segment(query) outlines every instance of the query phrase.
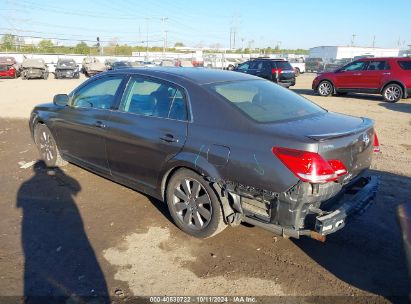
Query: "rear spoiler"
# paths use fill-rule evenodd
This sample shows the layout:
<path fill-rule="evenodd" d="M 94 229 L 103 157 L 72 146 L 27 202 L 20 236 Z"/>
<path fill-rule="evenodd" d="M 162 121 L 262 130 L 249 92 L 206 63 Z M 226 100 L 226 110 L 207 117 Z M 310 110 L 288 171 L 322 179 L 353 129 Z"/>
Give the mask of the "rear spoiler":
<path fill-rule="evenodd" d="M 330 139 L 343 137 L 360 133 L 365 131 L 374 126 L 374 121 L 368 118 L 362 117 L 363 121 L 357 128 L 347 131 L 344 132 L 328 133 L 308 135 L 305 136 L 309 138 L 318 141 L 322 141 Z"/>

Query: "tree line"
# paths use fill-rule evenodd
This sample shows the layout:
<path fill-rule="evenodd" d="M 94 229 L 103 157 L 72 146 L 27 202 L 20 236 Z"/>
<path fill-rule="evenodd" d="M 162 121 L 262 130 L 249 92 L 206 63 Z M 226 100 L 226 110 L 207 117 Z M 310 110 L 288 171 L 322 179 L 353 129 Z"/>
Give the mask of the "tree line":
<path fill-rule="evenodd" d="M 42 39 L 36 44 L 29 44 L 25 43 L 24 39 L 18 36 L 10 34 L 4 34 L 0 41 L 0 52 L 7 52 L 38 53 L 77 54 L 88 55 L 98 55 L 100 51 L 97 43 L 90 45 L 83 41 L 80 42 L 73 46 L 59 45 L 55 44 L 51 39 Z M 163 46 L 151 46 L 147 48 L 146 46 L 131 46 L 126 44 L 108 43 L 108 45 L 103 47 L 103 55 L 114 56 L 118 55 L 123 56 L 131 56 L 133 52 L 143 52 L 147 51 L 152 52 L 163 52 Z M 278 46 L 273 48 L 269 47 L 263 48 L 252 48 L 238 49 L 226 51 L 226 53 L 258 53 L 267 55 L 272 54 L 290 53 L 297 54 L 308 54 L 308 50 L 302 49 L 279 49 Z M 170 52 L 177 52 L 176 47 L 184 47 L 183 42 L 176 42 L 173 47 L 166 49 Z M 216 52 L 216 50 L 205 50 L 204 53 L 211 52 Z"/>

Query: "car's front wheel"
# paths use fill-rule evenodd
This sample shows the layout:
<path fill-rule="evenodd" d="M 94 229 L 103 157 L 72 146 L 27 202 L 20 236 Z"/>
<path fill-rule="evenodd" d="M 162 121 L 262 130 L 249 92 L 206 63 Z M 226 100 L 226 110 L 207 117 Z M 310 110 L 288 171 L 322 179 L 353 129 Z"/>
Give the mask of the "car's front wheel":
<path fill-rule="evenodd" d="M 173 174 L 168 183 L 166 191 L 166 199 L 170 213 L 176 225 L 185 232 L 195 237 L 202 238 L 210 237 L 219 233 L 226 227 L 220 202 L 215 192 L 209 183 L 204 178 L 192 171 L 187 169 L 180 169 Z"/>
<path fill-rule="evenodd" d="M 326 80 L 320 82 L 317 88 L 317 91 L 320 96 L 330 96 L 333 92 L 334 89 L 332 83 Z"/>
<path fill-rule="evenodd" d="M 401 86 L 393 83 L 394 84 L 390 84 L 385 87 L 382 94 L 384 98 L 385 101 L 392 103 L 398 102 L 402 97 L 403 95 L 403 90 Z"/>
<path fill-rule="evenodd" d="M 48 167 L 52 167 L 63 166 L 68 163 L 62 158 L 55 141 L 50 131 L 46 125 L 40 123 L 35 126 L 34 131 L 34 140 L 42 158 L 45 163 Z"/>

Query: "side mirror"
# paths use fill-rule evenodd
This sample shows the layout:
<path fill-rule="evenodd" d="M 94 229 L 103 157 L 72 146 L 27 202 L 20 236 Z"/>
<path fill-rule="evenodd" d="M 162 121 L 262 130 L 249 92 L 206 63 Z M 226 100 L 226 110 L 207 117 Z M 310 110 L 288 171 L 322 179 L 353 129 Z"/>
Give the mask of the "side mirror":
<path fill-rule="evenodd" d="M 64 94 L 58 94 L 54 96 L 53 101 L 54 104 L 60 106 L 67 106 L 68 104 L 69 99 L 68 95 Z"/>

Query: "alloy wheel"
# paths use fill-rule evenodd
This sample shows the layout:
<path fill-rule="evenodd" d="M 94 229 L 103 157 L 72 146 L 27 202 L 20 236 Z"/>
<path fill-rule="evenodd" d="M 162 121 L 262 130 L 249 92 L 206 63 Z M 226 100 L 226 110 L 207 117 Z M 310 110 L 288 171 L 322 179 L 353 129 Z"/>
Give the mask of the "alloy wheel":
<path fill-rule="evenodd" d="M 177 217 L 186 227 L 196 230 L 200 230 L 205 228 L 210 223 L 212 215 L 212 206 L 210 197 L 203 186 L 197 180 L 185 178 L 176 185 L 173 191 L 173 203 Z"/>
<path fill-rule="evenodd" d="M 50 162 L 53 160 L 56 154 L 56 148 L 50 133 L 45 130 L 41 130 L 41 131 L 38 137 L 38 143 L 41 155 L 45 161 Z"/>
<path fill-rule="evenodd" d="M 325 81 L 319 84 L 318 91 L 321 96 L 327 96 L 331 94 L 332 90 L 332 84 L 327 81 Z"/>
<path fill-rule="evenodd" d="M 396 86 L 389 86 L 385 91 L 385 97 L 387 100 L 392 102 L 397 100 L 400 99 L 402 93 L 400 89 Z"/>

